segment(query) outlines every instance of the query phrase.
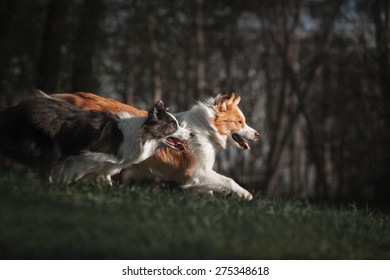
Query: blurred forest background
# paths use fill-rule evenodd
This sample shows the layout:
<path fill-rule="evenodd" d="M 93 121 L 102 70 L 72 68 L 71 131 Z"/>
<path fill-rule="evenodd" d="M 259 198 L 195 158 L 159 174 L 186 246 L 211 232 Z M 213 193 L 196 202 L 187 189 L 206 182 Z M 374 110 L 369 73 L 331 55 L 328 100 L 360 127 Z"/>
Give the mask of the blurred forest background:
<path fill-rule="evenodd" d="M 215 169 L 231 177 L 247 188 L 262 191 L 267 195 L 285 195 L 303 198 L 326 199 L 388 200 L 390 191 L 389 177 L 390 52 L 389 0 L 278 0 L 274 1 L 224 0 L 0 0 L 0 103 L 2 107 L 12 105 L 30 96 L 32 89 L 38 88 L 49 93 L 60 92 L 87 91 L 113 98 L 146 109 L 156 100 L 163 99 L 173 112 L 189 109 L 198 99 L 234 91 L 243 98 L 240 106 L 246 115 L 248 124 L 261 132 L 261 140 L 251 146 L 251 151 L 228 150 L 220 153 Z"/>

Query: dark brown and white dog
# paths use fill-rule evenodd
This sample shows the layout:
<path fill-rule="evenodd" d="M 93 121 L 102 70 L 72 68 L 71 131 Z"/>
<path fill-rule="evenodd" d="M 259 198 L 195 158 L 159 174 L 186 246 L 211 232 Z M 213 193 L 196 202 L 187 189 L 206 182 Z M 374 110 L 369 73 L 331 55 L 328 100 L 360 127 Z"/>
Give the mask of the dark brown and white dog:
<path fill-rule="evenodd" d="M 252 195 L 233 180 L 214 171 L 213 167 L 217 151 L 228 146 L 232 146 L 241 149 L 250 149 L 248 141 L 254 141 L 259 137 L 259 133 L 247 125 L 243 114 L 238 106 L 241 97 L 230 96 L 226 95 L 219 95 L 214 98 L 210 98 L 204 102 L 199 102 L 190 111 L 174 114 L 180 124 L 194 132 L 197 136 L 188 142 L 187 150 L 182 153 L 168 149 L 160 149 L 154 156 L 132 167 L 145 173 L 149 172 L 161 178 L 181 183 L 183 188 L 190 188 L 205 192 L 209 191 L 227 193 L 232 192 L 248 200 L 252 199 Z M 126 112 L 134 116 L 146 115 L 146 111 L 140 110 L 112 99 L 101 97 L 90 93 L 79 92 L 72 94 L 67 93 L 53 94 L 54 98 L 66 101 L 80 108 L 95 110 L 107 111 L 117 114 L 121 112 Z"/>
<path fill-rule="evenodd" d="M 181 151 L 186 149 L 182 141 L 187 141 L 194 136 L 192 132 L 179 126 L 178 122 L 174 116 L 166 111 L 161 101 L 154 105 L 147 115 L 143 117 L 128 117 L 120 118 L 108 112 L 83 110 L 63 101 L 45 96 L 28 99 L 15 106 L 0 111 L 0 129 L 4 132 L 0 140 L 0 151 L 5 155 L 29 166 L 40 168 L 42 177 L 51 177 L 54 168 L 68 181 L 80 178 L 87 174 L 97 174 L 105 176 L 111 184 L 111 175 L 119 173 L 121 169 L 140 162 L 153 155 L 159 148 L 166 147 Z"/>

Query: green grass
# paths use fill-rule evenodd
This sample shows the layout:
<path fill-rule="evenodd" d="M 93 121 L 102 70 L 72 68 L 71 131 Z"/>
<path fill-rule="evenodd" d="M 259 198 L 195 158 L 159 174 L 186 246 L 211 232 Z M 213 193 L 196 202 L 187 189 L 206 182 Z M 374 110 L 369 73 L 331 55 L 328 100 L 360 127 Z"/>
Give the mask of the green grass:
<path fill-rule="evenodd" d="M 96 182 L 79 182 L 68 186 L 61 184 L 43 184 L 33 176 L 8 175 L 0 177 L 0 258 L 5 259 L 390 259 L 390 215 L 379 211 L 362 210 L 353 205 L 339 206 L 317 205 L 290 199 L 264 199 L 258 193 L 252 202 L 243 201 L 234 197 L 201 197 L 188 192 L 157 192 L 151 187 L 124 186 L 118 185 L 112 187 Z"/>

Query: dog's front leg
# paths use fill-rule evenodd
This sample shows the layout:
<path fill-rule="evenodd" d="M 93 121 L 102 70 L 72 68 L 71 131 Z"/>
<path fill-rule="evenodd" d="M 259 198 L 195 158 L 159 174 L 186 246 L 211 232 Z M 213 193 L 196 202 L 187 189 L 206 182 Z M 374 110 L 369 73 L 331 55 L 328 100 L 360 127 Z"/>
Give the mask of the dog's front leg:
<path fill-rule="evenodd" d="M 210 192 L 230 193 L 232 192 L 243 198 L 249 200 L 253 199 L 253 195 L 243 188 L 232 179 L 222 175 L 212 170 L 208 171 L 209 172 L 204 172 L 200 175 L 195 177 L 193 181 L 188 183 L 182 187 L 185 188 L 197 190 L 203 192 L 207 192 L 212 191 Z"/>

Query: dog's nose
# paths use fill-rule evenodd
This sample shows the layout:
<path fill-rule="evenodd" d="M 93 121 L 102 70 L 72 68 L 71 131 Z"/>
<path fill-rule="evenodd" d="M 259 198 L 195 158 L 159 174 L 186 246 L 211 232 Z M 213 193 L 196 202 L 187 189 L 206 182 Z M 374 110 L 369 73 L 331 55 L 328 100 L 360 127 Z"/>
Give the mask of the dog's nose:
<path fill-rule="evenodd" d="M 191 138 L 194 138 L 195 136 L 195 134 L 191 132 L 190 135 Z"/>
<path fill-rule="evenodd" d="M 260 133 L 256 131 L 255 132 L 255 138 L 256 138 L 260 137 Z"/>

